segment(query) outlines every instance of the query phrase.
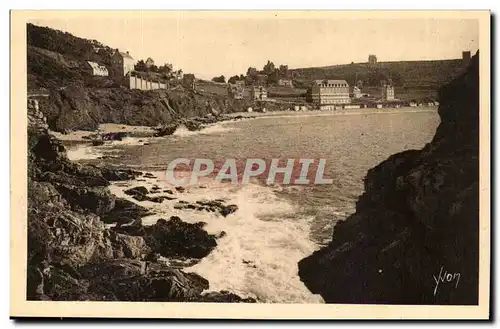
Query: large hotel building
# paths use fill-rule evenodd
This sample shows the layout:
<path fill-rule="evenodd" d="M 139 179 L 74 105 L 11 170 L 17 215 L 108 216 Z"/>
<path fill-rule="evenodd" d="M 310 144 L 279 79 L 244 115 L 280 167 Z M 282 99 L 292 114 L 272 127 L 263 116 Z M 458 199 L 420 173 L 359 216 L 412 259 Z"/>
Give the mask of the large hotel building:
<path fill-rule="evenodd" d="M 316 80 L 313 85 L 311 89 L 311 98 L 312 102 L 318 105 L 321 110 L 333 110 L 340 105 L 349 104 L 351 101 L 349 91 L 349 87 L 348 83 L 344 80 Z"/>

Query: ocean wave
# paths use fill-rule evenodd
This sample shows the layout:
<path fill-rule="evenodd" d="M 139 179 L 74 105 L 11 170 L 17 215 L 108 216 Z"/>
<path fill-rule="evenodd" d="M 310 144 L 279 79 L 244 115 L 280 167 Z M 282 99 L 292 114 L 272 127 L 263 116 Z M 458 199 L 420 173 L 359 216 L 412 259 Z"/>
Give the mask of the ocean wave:
<path fill-rule="evenodd" d="M 265 302 L 298 303 L 296 302 L 322 303 L 322 298 L 310 293 L 300 280 L 297 273 L 297 262 L 320 247 L 309 239 L 309 223 L 312 217 L 296 217 L 296 206 L 277 195 L 277 189 L 255 184 L 234 185 L 212 181 L 204 181 L 202 185 L 187 186 L 185 192 L 179 193 L 163 179 L 164 172 L 154 172 L 155 178 L 148 178 L 143 181 L 129 182 L 129 186 L 112 184 L 111 191 L 119 197 L 123 197 L 153 210 L 156 214 L 143 218 L 143 225 L 152 225 L 160 218 L 167 219 L 171 216 L 179 216 L 182 220 L 192 223 L 202 221 L 208 223 L 204 228 L 211 234 L 220 234 L 223 230 L 227 234 L 218 240 L 218 245 L 209 255 L 193 266 L 183 269 L 188 272 L 195 272 L 210 281 L 210 291 L 228 290 L 243 296 L 253 297 Z M 180 200 L 192 203 L 201 200 L 223 199 L 229 204 L 236 204 L 239 210 L 225 218 L 218 214 L 184 209 L 175 209 L 174 205 Z M 123 193 L 126 188 L 141 185 L 145 186 L 149 189 L 154 185 L 158 185 L 162 189 L 172 189 L 177 199 L 157 204 L 148 201 L 138 202 Z"/>
<path fill-rule="evenodd" d="M 228 127 L 225 122 L 222 122 L 204 127 L 202 129 L 195 131 L 191 131 L 187 129 L 184 125 L 180 125 L 173 134 L 173 136 L 182 137 L 186 137 L 199 135 L 210 134 L 220 134 L 236 130 L 236 128 L 232 127 Z"/>
<path fill-rule="evenodd" d="M 72 147 L 67 149 L 67 155 L 69 159 L 69 160 L 73 161 L 82 160 L 88 160 L 97 159 L 104 155 L 100 152 L 94 147 L 86 145 L 80 145 L 78 146 Z"/>

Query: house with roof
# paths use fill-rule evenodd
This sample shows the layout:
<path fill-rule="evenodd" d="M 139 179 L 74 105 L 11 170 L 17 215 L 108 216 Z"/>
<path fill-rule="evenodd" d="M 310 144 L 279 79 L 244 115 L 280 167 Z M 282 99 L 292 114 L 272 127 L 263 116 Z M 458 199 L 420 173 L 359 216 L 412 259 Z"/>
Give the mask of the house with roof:
<path fill-rule="evenodd" d="M 288 87 L 293 87 L 293 83 L 291 79 L 286 79 L 282 78 L 278 80 L 278 84 L 279 86 Z"/>
<path fill-rule="evenodd" d="M 89 75 L 98 76 L 108 76 L 109 74 L 108 70 L 105 65 L 101 65 L 95 62 L 90 61 L 86 61 L 85 64 L 85 70 Z"/>
<path fill-rule="evenodd" d="M 384 84 L 381 89 L 381 93 L 382 97 L 383 100 L 388 101 L 395 100 L 395 95 L 394 86 L 391 84 Z"/>
<path fill-rule="evenodd" d="M 262 86 L 253 86 L 251 90 L 251 97 L 255 100 L 263 100 L 267 99 L 267 89 Z"/>
<path fill-rule="evenodd" d="M 326 79 L 324 80 L 315 80 L 311 88 L 309 93 L 310 101 L 318 106 L 320 110 L 334 110 L 337 108 L 341 108 L 345 104 L 349 104 L 351 100 L 349 93 L 349 85 L 346 80 L 330 80 Z"/>
<path fill-rule="evenodd" d="M 135 61 L 128 51 L 126 52 L 120 52 L 117 48 L 115 52 L 111 57 L 112 70 L 115 77 L 123 77 L 134 70 Z"/>

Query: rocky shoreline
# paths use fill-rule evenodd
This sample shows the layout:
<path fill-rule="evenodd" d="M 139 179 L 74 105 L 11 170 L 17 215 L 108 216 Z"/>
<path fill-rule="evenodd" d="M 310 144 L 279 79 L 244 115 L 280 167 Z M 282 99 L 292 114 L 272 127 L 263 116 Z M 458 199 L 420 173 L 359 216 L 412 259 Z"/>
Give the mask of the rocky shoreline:
<path fill-rule="evenodd" d="M 439 93 L 441 122 L 432 141 L 421 150 L 412 150 L 396 154 L 368 171 L 365 181 L 365 192 L 358 200 L 355 213 L 335 226 L 332 241 L 326 246 L 299 262 L 299 276 L 311 292 L 321 295 L 327 303 L 400 304 L 433 304 L 478 305 L 479 263 L 479 54 L 475 54 L 467 72 L 441 89 Z M 440 281 L 443 275 L 453 279 L 453 283 Z"/>
<path fill-rule="evenodd" d="M 118 198 L 110 192 L 108 187 L 112 181 L 130 181 L 143 174 L 136 171 L 115 169 L 71 162 L 67 157 L 66 150 L 61 141 L 50 134 L 43 114 L 34 106 L 28 106 L 28 265 L 27 300 L 152 301 L 230 302 L 257 302 L 251 298 L 242 298 L 228 291 L 208 292 L 209 282 L 198 274 L 185 272 L 175 263 L 190 259 L 201 259 L 210 253 L 217 245 L 218 236 L 207 233 L 203 228 L 205 223 L 201 222 L 192 224 L 174 216 L 168 219 L 159 219 L 155 225 L 143 226 L 141 218 L 149 214 L 149 210 L 125 199 Z M 220 203 L 196 206 L 219 211 L 227 215 L 236 208 Z M 139 193 L 136 188 L 136 195 L 142 195 L 151 201 L 156 193 Z"/>

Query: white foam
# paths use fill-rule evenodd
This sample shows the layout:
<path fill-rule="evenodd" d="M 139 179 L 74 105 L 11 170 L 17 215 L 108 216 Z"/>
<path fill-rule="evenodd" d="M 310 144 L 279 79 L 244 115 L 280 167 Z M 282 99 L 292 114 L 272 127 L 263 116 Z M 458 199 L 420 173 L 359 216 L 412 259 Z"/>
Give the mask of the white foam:
<path fill-rule="evenodd" d="M 106 142 L 101 146 L 98 147 L 111 148 L 112 148 L 116 146 L 127 146 L 142 145 L 146 142 L 148 142 L 153 139 L 149 137 L 126 137 L 121 140 L 104 141 Z"/>
<path fill-rule="evenodd" d="M 185 271 L 198 273 L 210 282 L 210 291 L 228 290 L 242 296 L 253 297 L 263 302 L 300 303 L 323 303 L 321 297 L 313 294 L 303 285 L 298 276 L 298 261 L 312 253 L 318 246 L 309 239 L 309 218 L 300 218 L 295 215 L 297 209 L 293 204 L 278 197 L 274 190 L 269 187 L 254 184 L 242 185 L 234 185 L 212 181 L 203 183 L 204 188 L 189 185 L 184 193 L 177 192 L 162 179 L 164 172 L 154 173 L 157 178 L 150 178 L 145 181 L 131 182 L 129 187 L 113 185 L 111 189 L 113 193 L 154 210 L 156 214 L 142 219 L 144 225 L 154 224 L 158 218 L 167 218 L 178 215 L 183 221 L 194 223 L 202 220 L 208 224 L 203 228 L 212 234 L 218 234 L 222 231 L 226 232 L 225 236 L 218 239 L 218 246 L 197 264 L 184 269 Z M 149 188 L 155 184 L 163 188 L 173 189 L 178 200 L 166 200 L 160 204 L 149 202 L 138 202 L 123 193 L 123 189 L 142 185 Z M 195 210 L 173 209 L 180 199 L 192 203 L 201 200 L 213 200 L 215 199 L 226 199 L 228 204 L 235 204 L 240 208 L 234 214 L 224 217 L 216 213 Z"/>
<path fill-rule="evenodd" d="M 173 134 L 173 136 L 181 137 L 185 137 L 199 135 L 220 134 L 232 131 L 237 128 L 232 127 L 228 127 L 225 122 L 220 122 L 215 124 L 203 127 L 199 130 L 195 131 L 191 131 L 187 129 L 184 125 L 180 125 Z"/>
<path fill-rule="evenodd" d="M 86 145 L 80 145 L 75 147 L 71 147 L 67 149 L 67 155 L 69 159 L 73 161 L 82 160 L 96 159 L 102 156 L 103 154 L 95 149 L 96 148 Z"/>

